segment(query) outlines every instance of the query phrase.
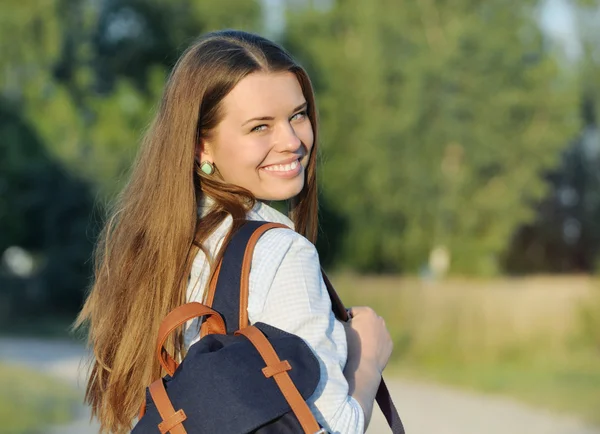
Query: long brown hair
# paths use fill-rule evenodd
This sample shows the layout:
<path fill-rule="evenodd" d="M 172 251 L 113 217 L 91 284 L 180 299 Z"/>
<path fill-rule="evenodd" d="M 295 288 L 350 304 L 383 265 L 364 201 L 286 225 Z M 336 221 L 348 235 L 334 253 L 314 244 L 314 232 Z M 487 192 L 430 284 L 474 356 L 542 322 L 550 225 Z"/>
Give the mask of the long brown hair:
<path fill-rule="evenodd" d="M 224 30 L 206 34 L 188 48 L 177 62 L 169 77 L 156 115 L 141 143 L 128 183 L 115 201 L 96 247 L 94 283 L 73 328 L 88 325 L 88 345 L 94 350 L 85 398 L 101 425 L 101 432 L 127 433 L 145 397 L 145 387 L 163 374 L 154 354 L 155 341 L 160 323 L 172 309 L 186 302 L 186 287 L 191 264 L 206 238 L 227 215 L 233 216 L 233 229 L 241 223 L 256 200 L 249 191 L 206 175 L 200 170 L 196 157 L 196 147 L 201 140 L 209 137 L 222 118 L 222 100 L 242 78 L 254 72 L 292 72 L 297 76 L 308 104 L 308 114 L 313 127 L 315 140 L 307 168 L 304 189 L 289 201 L 289 212 L 297 231 L 314 243 L 317 235 L 317 120 L 312 85 L 306 72 L 278 45 L 257 35 L 235 30 Z M 215 199 L 216 207 L 205 217 L 199 218 L 197 212 L 199 202 L 205 193 Z M 180 357 L 184 354 L 181 332 L 169 344 L 170 350 Z M 219 257 L 211 266 L 213 272 Z"/>

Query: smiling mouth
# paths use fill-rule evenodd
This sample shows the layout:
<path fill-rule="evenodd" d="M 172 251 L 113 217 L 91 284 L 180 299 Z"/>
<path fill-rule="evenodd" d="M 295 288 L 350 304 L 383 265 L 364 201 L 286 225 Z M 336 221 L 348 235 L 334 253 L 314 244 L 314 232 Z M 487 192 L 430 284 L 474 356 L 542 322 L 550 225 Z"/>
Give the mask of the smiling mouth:
<path fill-rule="evenodd" d="M 289 172 L 294 170 L 297 169 L 300 164 L 299 159 L 287 164 L 270 165 L 270 166 L 263 167 L 264 170 L 271 172 Z"/>

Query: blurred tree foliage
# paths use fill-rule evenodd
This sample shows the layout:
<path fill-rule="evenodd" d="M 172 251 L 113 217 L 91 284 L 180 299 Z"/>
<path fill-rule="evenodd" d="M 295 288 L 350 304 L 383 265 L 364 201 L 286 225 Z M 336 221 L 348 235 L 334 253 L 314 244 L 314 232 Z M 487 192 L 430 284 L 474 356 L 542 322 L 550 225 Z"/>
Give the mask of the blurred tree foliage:
<path fill-rule="evenodd" d="M 491 274 L 501 270 L 502 256 L 517 228 L 534 217 L 533 205 L 548 191 L 542 174 L 558 163 L 560 152 L 578 129 L 577 96 L 574 85 L 562 76 L 556 61 L 546 49 L 533 13 L 536 2 L 526 0 L 508 8 L 504 1 L 439 1 L 339 0 L 327 8 L 314 8 L 307 2 L 291 2 L 288 31 L 284 41 L 310 68 L 318 93 L 323 130 L 322 139 L 327 167 L 323 170 L 324 194 L 330 206 L 347 219 L 347 233 L 338 249 L 341 261 L 354 269 L 383 271 L 416 270 L 427 261 L 431 249 L 444 245 L 450 252 L 453 272 Z"/>
<path fill-rule="evenodd" d="M 0 134 L 4 151 L 0 160 L 0 189 L 2 193 L 0 204 L 0 251 L 7 252 L 10 247 L 17 246 L 29 253 L 29 266 L 26 258 L 20 258 L 21 264 L 11 265 L 23 271 L 16 273 L 11 271 L 9 254 L 5 253 L 0 272 L 0 302 L 2 313 L 0 322 L 13 320 L 10 313 L 15 311 L 22 315 L 43 315 L 49 312 L 55 315 L 67 315 L 79 309 L 81 291 L 87 284 L 91 270 L 91 241 L 97 229 L 91 222 L 93 202 L 92 188 L 89 182 L 74 177 L 61 163 L 50 157 L 32 128 L 5 101 L 0 101 Z"/>
<path fill-rule="evenodd" d="M 510 6 L 499 0 L 331 1 L 281 0 L 287 6 L 287 26 L 279 39 L 308 68 L 318 93 L 324 159 L 321 172 L 323 237 L 318 246 L 325 264 L 373 272 L 414 272 L 424 266 L 432 250 L 444 246 L 450 253 L 453 273 L 486 274 L 508 271 L 589 269 L 594 266 L 600 234 L 600 181 L 597 174 L 597 123 L 600 82 L 597 26 L 587 23 L 584 61 L 566 64 L 547 45 L 534 16 L 538 1 L 526 0 Z M 0 305 L 30 304 L 32 312 L 77 310 L 91 274 L 91 249 L 104 216 L 104 205 L 121 189 L 141 135 L 160 97 L 167 72 L 189 42 L 205 31 L 229 27 L 265 33 L 265 3 L 258 0 L 48 0 L 41 2 L 5 0 L 0 21 L 0 257 L 12 245 L 27 250 L 35 262 L 31 277 L 16 276 L 4 260 L 0 269 Z M 579 9 L 585 13 L 599 6 L 597 1 L 586 1 Z M 574 244 L 564 234 L 573 234 L 573 223 L 580 232 Z"/>
<path fill-rule="evenodd" d="M 13 0 L 2 19 L 1 44 L 9 55 L 0 60 L 6 97 L 19 105 L 53 155 L 68 164 L 71 169 L 96 182 L 103 196 L 109 197 L 122 187 L 121 176 L 128 168 L 142 133 L 160 96 L 166 74 L 180 53 L 193 38 L 206 31 L 229 26 L 258 30 L 261 15 L 259 5 L 253 1 L 244 2 L 234 9 L 232 0 L 218 2 L 181 0 L 109 0 L 97 2 L 86 2 L 82 0 L 50 0 L 41 5 Z"/>
<path fill-rule="evenodd" d="M 550 172 L 547 177 L 551 191 L 538 206 L 535 220 L 519 229 L 515 234 L 512 244 L 505 257 L 505 269 L 510 272 L 582 272 L 597 271 L 600 251 L 600 80 L 600 25 L 600 2 L 596 0 L 577 1 L 578 6 L 575 10 L 578 38 L 582 54 L 572 72 L 576 77 L 580 116 L 583 126 L 562 154 L 560 165 Z"/>
<path fill-rule="evenodd" d="M 34 264 L 26 275 L 18 275 L 6 253 L 0 269 L 0 301 L 3 321 L 12 321 L 14 314 L 72 314 L 79 309 L 91 275 L 91 252 L 99 227 L 104 217 L 104 206 L 122 186 L 142 133 L 160 96 L 167 72 L 185 46 L 202 32 L 225 27 L 235 27 L 259 32 L 262 16 L 258 1 L 124 0 L 108 0 L 93 2 L 78 0 L 51 0 L 40 2 L 10 0 L 3 4 L 0 16 L 0 144 L 2 158 L 0 162 L 0 257 L 13 245 L 23 249 Z"/>

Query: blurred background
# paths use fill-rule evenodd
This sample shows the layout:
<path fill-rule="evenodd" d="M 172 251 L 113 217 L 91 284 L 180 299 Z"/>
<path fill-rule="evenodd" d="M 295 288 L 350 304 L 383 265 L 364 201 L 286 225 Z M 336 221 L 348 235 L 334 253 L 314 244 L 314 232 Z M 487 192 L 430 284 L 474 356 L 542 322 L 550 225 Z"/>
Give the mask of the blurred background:
<path fill-rule="evenodd" d="M 314 83 L 321 124 L 321 234 L 317 249 L 347 305 L 371 305 L 385 318 L 396 345 L 387 373 L 409 432 L 467 433 L 471 432 L 592 433 L 600 428 L 600 283 L 595 276 L 600 265 L 600 0 L 579 0 L 131 0 L 0 0 L 0 385 L 0 433 L 87 432 L 84 427 L 49 427 L 81 418 L 81 382 L 75 386 L 77 362 L 83 353 L 82 339 L 66 330 L 81 307 L 92 273 L 92 249 L 109 204 L 122 187 L 139 142 L 159 100 L 167 73 L 186 46 L 202 32 L 225 27 L 256 31 L 281 43 L 306 67 Z"/>

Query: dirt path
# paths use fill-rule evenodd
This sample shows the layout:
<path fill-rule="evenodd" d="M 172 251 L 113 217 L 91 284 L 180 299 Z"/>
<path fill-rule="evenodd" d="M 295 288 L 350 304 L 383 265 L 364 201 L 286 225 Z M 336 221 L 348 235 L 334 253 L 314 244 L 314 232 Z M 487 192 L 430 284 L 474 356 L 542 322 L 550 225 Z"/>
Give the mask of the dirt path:
<path fill-rule="evenodd" d="M 440 386 L 420 383 L 405 380 L 387 379 L 388 386 L 403 420 L 408 434 L 600 434 L 600 429 L 587 426 L 575 418 L 559 415 L 527 406 L 509 399 L 476 394 Z M 83 351 L 80 345 L 63 341 L 48 341 L 0 338 L 0 360 L 30 366 L 44 371 L 77 385 L 83 394 L 84 380 L 78 372 Z M 69 426 L 49 428 L 48 434 L 94 434 L 98 432 L 98 424 L 88 424 L 89 412 L 82 407 L 78 420 Z M 385 434 L 389 431 L 379 410 L 375 408 L 368 434 Z"/>
<path fill-rule="evenodd" d="M 386 381 L 403 421 L 408 434 L 578 434 L 600 434 L 600 429 L 587 426 L 576 418 L 556 414 L 528 406 L 510 399 L 467 392 L 437 385 L 390 379 Z M 368 433 L 371 434 L 386 433 L 386 423 L 378 409 L 376 409 Z"/>

